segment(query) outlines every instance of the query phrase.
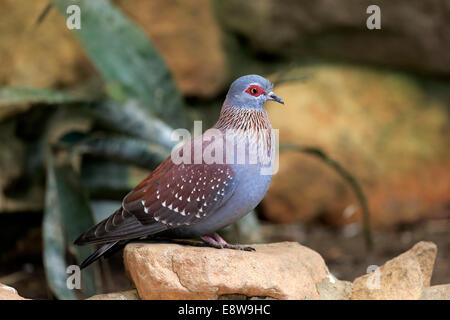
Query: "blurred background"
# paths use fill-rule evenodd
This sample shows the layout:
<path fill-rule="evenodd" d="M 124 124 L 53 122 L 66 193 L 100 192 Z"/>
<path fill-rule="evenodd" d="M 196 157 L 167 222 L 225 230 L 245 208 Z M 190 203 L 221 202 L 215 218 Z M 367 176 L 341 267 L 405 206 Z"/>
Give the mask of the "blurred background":
<path fill-rule="evenodd" d="M 286 101 L 285 107 L 268 103 L 267 109 L 273 127 L 280 130 L 280 167 L 265 198 L 255 211 L 222 232 L 226 240 L 244 243 L 296 241 L 320 253 L 335 276 L 346 281 L 366 273 L 368 265 L 379 265 L 408 249 L 419 240 L 434 241 L 439 249 L 431 284 L 450 283 L 450 23 L 450 0 L 413 1 L 325 0 L 312 1 L 164 0 L 79 0 L 1 0 L 0 8 L 0 283 L 15 287 L 23 297 L 43 299 L 73 299 L 130 288 L 131 282 L 125 277 L 120 253 L 83 271 L 83 290 L 69 291 L 65 286 L 67 265 L 78 263 L 95 248 L 72 246 L 77 235 L 113 212 L 124 195 L 168 155 L 175 142 L 169 138 L 173 128 L 192 128 L 194 120 L 202 120 L 204 130 L 215 123 L 229 85 L 237 76 L 254 73 L 268 77 L 275 85 L 275 92 Z M 366 7 L 376 3 L 381 9 L 381 30 L 368 30 Z M 66 8 L 74 3 L 81 7 L 81 29 L 68 30 Z M 363 217 L 363 211 L 370 214 L 370 224 Z M 304 152 L 305 146 L 321 152 Z M 288 145 L 300 148 L 282 148 Z"/>

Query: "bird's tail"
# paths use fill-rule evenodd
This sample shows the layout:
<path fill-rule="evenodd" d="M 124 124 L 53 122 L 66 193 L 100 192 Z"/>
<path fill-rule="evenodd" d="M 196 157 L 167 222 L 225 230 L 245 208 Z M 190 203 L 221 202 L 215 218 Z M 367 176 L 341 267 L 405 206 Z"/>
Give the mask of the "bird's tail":
<path fill-rule="evenodd" d="M 110 256 L 116 252 L 124 247 L 129 241 L 113 241 L 115 242 L 110 242 L 103 245 L 81 263 L 80 268 L 80 269 L 84 269 L 85 268 L 103 256 L 106 258 Z"/>

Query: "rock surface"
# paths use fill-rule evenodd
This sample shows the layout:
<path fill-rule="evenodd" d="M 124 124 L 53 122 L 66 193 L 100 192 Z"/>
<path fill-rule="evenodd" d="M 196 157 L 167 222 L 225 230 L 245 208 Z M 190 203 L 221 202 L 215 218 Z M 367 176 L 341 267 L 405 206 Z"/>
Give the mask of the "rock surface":
<path fill-rule="evenodd" d="M 429 287 L 424 289 L 420 298 L 422 300 L 450 300 L 450 284 L 445 284 L 447 285 L 438 285 Z"/>
<path fill-rule="evenodd" d="M 420 299 L 425 288 L 429 287 L 435 259 L 437 252 L 437 248 L 435 244 L 431 242 L 424 242 L 422 241 L 413 246 L 410 250 L 389 261 L 371 273 L 355 279 L 353 283 L 353 290 L 351 299 L 356 300 L 376 299 L 377 300 L 415 300 Z"/>
<path fill-rule="evenodd" d="M 36 19 L 48 4 L 47 0 L 38 0 L 30 2 L 25 0 L 6 0 L 0 2 L 0 12 L 7 12 L 0 21 L 0 57 L 0 86 L 9 86 L 42 87 L 46 88 L 67 86 L 85 80 L 93 71 L 83 50 L 70 30 L 65 27 L 65 20 L 55 9 L 51 10 L 40 26 L 36 25 Z"/>
<path fill-rule="evenodd" d="M 140 300 L 140 298 L 136 290 L 134 289 L 132 290 L 103 294 L 96 295 L 91 297 L 85 300 Z"/>
<path fill-rule="evenodd" d="M 248 252 L 164 243 L 135 243 L 127 245 L 124 252 L 125 266 L 137 289 L 92 296 L 86 300 L 131 300 L 150 299 L 194 299 L 249 300 L 293 299 L 346 300 L 365 300 L 376 299 L 397 300 L 401 299 L 422 300 L 450 300 L 450 284 L 430 286 L 430 280 L 437 249 L 434 243 L 421 241 L 406 252 L 392 259 L 371 273 L 359 277 L 352 282 L 339 280 L 330 273 L 320 255 L 312 250 L 293 242 L 288 242 L 254 245 L 256 252 Z M 0 300 L 28 300 L 18 295 L 16 289 L 0 283 Z"/>
<path fill-rule="evenodd" d="M 329 271 L 320 255 L 312 250 L 293 242 L 253 245 L 257 252 L 249 252 L 161 243 L 135 243 L 127 245 L 124 252 L 125 266 L 142 299 L 310 299 L 333 300 L 366 300 L 370 299 L 385 300 L 450 299 L 450 285 L 429 286 L 437 250 L 435 243 L 422 241 L 413 246 L 410 250 L 394 258 L 372 272 L 357 278 L 352 282 L 336 279 Z"/>
<path fill-rule="evenodd" d="M 291 0 L 283 1 L 272 0 L 250 1 L 231 0 L 227 1 L 215 0 L 217 14 L 225 29 L 241 38 L 241 43 L 246 44 L 255 52 L 276 55 L 302 60 L 302 55 L 313 55 L 328 58 L 362 62 L 385 66 L 398 67 L 423 73 L 446 75 L 450 75 L 450 40 L 450 26 L 448 22 L 450 15 L 450 3 L 446 0 L 430 0 L 425 3 L 418 1 L 413 2 L 406 0 L 375 2 L 371 0 L 347 1 L 343 2 L 330 0 L 304 1 Z M 381 12 L 381 30 L 367 30 L 366 19 L 370 16 L 365 12 L 371 4 L 378 4 Z M 267 42 L 267 34 L 277 35 Z"/>
<path fill-rule="evenodd" d="M 146 32 L 163 55 L 181 90 L 186 95 L 209 97 L 215 95 L 224 88 L 227 77 L 226 59 L 221 42 L 221 33 L 209 0 L 189 0 L 185 1 L 163 0 L 142 1 L 138 0 L 115 0 L 119 7 Z"/>
<path fill-rule="evenodd" d="M 16 289 L 13 288 L 9 286 L 4 285 L 0 283 L 0 300 L 27 300 L 19 295 Z"/>
<path fill-rule="evenodd" d="M 319 291 L 320 300 L 349 300 L 352 294 L 352 286 L 353 286 L 352 282 L 339 280 L 330 274 L 327 278 L 323 280 L 317 284 L 318 293 Z"/>
<path fill-rule="evenodd" d="M 449 202 L 450 160 L 450 137 L 447 129 L 450 124 L 445 104 L 427 94 L 417 81 L 397 73 L 382 72 L 367 68 L 323 64 L 291 71 L 287 76 L 310 75 L 305 82 L 283 82 L 275 88 L 275 92 L 285 100 L 286 108 L 269 103 L 267 108 L 273 128 L 279 129 L 280 143 L 293 143 L 298 145 L 319 147 L 352 173 L 360 182 L 368 198 L 374 227 L 383 227 L 414 222 L 424 217 L 436 216 L 445 211 L 445 206 Z M 268 193 L 263 202 L 265 215 L 272 221 L 288 223 L 296 220 L 307 221 L 320 217 L 326 222 L 340 226 L 358 221 L 360 217 L 359 207 L 350 188 L 337 173 L 313 156 L 291 151 L 280 151 L 279 171 L 273 178 Z"/>
<path fill-rule="evenodd" d="M 259 244 L 252 245 L 257 251 L 252 252 L 189 246 L 184 246 L 176 244 L 153 244 L 135 243 L 127 245 L 124 251 L 124 258 L 125 266 L 142 299 L 217 299 L 232 295 L 243 295 L 247 297 L 268 297 L 278 299 L 320 299 L 316 284 L 327 278 L 329 272 L 323 260 L 319 254 L 310 249 L 293 242 L 283 242 L 263 245 Z"/>
<path fill-rule="evenodd" d="M 56 8 L 51 9 L 40 26 L 36 26 L 36 19 L 49 3 L 45 0 L 37 0 L 30 2 L 26 0 L 0 0 L 0 12 L 9 12 L 0 21 L 0 86 L 22 86 L 47 88 L 58 87 L 68 87 L 85 82 L 95 74 L 95 70 L 73 32 L 67 29 L 64 18 Z M 214 17 L 214 13 L 209 0 L 179 2 L 162 0 L 157 1 L 115 0 L 116 5 L 148 34 L 168 64 L 183 94 L 209 97 L 223 90 L 227 76 L 226 59 L 221 46 L 220 29 Z"/>

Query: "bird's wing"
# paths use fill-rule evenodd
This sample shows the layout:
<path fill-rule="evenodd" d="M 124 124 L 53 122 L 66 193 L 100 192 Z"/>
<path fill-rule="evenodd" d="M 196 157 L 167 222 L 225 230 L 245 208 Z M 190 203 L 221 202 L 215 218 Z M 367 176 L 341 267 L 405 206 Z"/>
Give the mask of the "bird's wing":
<path fill-rule="evenodd" d="M 213 213 L 229 199 L 235 188 L 236 184 L 234 172 L 230 164 L 212 164 L 200 163 L 184 164 L 175 164 L 170 156 L 124 198 L 121 208 L 112 215 L 79 237 L 76 244 L 97 243 L 135 238 L 153 234 L 166 230 L 198 223 Z"/>
<path fill-rule="evenodd" d="M 182 164 L 178 165 L 171 165 L 170 169 L 161 174 L 157 172 L 126 196 L 123 202 L 123 208 L 135 216 L 144 225 L 159 223 L 171 227 L 178 227 L 197 223 L 217 208 L 230 196 L 235 185 L 233 172 L 231 166 L 223 164 Z"/>

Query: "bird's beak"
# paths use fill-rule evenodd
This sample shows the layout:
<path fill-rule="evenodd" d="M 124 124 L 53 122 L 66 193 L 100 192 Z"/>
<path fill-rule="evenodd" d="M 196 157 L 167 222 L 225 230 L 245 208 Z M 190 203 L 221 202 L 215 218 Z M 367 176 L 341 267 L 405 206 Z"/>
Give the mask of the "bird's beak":
<path fill-rule="evenodd" d="M 272 92 L 271 91 L 268 95 L 267 93 L 268 99 L 269 100 L 275 101 L 279 103 L 284 104 L 284 101 L 274 93 Z"/>

